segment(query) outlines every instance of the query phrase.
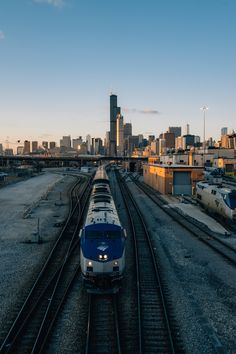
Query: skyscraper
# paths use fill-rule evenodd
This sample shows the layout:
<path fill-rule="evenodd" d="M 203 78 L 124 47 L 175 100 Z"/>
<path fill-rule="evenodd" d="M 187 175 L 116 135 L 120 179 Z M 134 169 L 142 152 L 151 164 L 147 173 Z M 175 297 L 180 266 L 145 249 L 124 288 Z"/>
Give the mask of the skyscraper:
<path fill-rule="evenodd" d="M 110 94 L 110 133 L 109 152 L 110 156 L 116 156 L 116 119 L 118 111 L 117 102 L 117 96 L 112 94 L 111 96 Z"/>
<path fill-rule="evenodd" d="M 117 149 L 117 155 L 119 156 L 123 156 L 124 154 L 124 128 L 123 117 L 119 112 L 117 115 Z"/>
<path fill-rule="evenodd" d="M 49 143 L 49 147 L 50 149 L 54 149 L 56 146 L 56 142 L 52 141 L 50 142 Z"/>
<path fill-rule="evenodd" d="M 61 140 L 60 138 L 60 147 L 64 147 L 69 148 L 71 147 L 71 137 L 69 136 L 63 136 Z"/>
<path fill-rule="evenodd" d="M 190 125 L 188 124 L 186 124 L 186 135 L 189 135 L 190 133 Z"/>
<path fill-rule="evenodd" d="M 36 152 L 38 149 L 38 141 L 32 141 L 32 152 Z"/>
<path fill-rule="evenodd" d="M 131 123 L 127 123 L 125 124 L 124 125 L 124 139 L 129 138 L 127 137 L 132 135 L 132 125 Z"/>
<path fill-rule="evenodd" d="M 91 151 L 92 139 L 90 134 L 89 133 L 86 137 L 87 151 L 90 155 Z"/>
<path fill-rule="evenodd" d="M 23 149 L 24 153 L 25 154 L 29 154 L 30 152 L 30 141 L 26 140 L 24 142 L 24 151 Z"/>
<path fill-rule="evenodd" d="M 181 127 L 169 127 L 168 130 L 169 133 L 174 133 L 176 139 L 178 136 L 181 136 Z"/>
<path fill-rule="evenodd" d="M 221 136 L 227 135 L 228 133 L 228 128 L 227 127 L 223 127 L 222 129 L 221 127 Z"/>

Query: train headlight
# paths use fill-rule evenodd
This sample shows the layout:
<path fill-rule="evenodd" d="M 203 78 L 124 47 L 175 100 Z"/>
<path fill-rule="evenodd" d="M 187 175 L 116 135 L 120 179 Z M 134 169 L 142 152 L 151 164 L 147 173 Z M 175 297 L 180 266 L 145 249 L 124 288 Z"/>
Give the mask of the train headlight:
<path fill-rule="evenodd" d="M 118 261 L 114 261 L 114 266 L 117 266 L 118 265 Z"/>
<path fill-rule="evenodd" d="M 104 261 L 106 261 L 108 259 L 108 255 L 104 254 L 105 255 L 100 255 L 98 256 L 99 260 Z"/>
<path fill-rule="evenodd" d="M 89 261 L 88 264 L 89 267 L 92 267 L 92 261 Z"/>

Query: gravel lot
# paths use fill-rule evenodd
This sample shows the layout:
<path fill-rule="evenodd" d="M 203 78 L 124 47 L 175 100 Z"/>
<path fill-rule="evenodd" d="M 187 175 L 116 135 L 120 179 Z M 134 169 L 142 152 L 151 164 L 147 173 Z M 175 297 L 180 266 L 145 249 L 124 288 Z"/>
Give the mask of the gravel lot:
<path fill-rule="evenodd" d="M 28 293 L 29 289 L 42 266 L 42 262 L 46 257 L 59 231 L 55 224 L 64 220 L 68 211 L 68 202 L 66 190 L 74 180 L 72 176 L 47 171 L 33 178 L 4 187 L 0 189 L 0 201 L 1 205 L 0 212 L 0 301 L 0 321 L 1 325 L 0 330 L 0 338 L 2 342 L 5 331 L 9 324 L 16 316 L 15 309 L 20 306 L 21 301 Z M 38 222 L 39 224 L 39 233 L 43 242 L 38 245 Z"/>

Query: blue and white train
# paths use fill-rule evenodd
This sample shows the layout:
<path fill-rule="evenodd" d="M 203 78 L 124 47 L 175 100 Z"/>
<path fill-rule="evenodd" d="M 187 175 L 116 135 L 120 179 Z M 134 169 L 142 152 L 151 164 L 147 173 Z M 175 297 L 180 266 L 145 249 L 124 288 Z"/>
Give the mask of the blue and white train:
<path fill-rule="evenodd" d="M 93 187 L 91 195 L 86 219 L 83 228 L 80 232 L 80 261 L 84 284 L 88 292 L 103 293 L 114 293 L 119 290 L 123 276 L 125 265 L 125 242 L 126 234 L 120 223 L 113 199 L 111 193 L 109 185 L 109 180 L 104 166 L 100 166 L 97 171 L 93 181 Z"/>

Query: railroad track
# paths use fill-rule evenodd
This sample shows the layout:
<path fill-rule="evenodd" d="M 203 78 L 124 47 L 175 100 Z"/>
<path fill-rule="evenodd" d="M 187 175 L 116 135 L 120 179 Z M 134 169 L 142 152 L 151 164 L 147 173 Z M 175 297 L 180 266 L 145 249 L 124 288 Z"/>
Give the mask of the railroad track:
<path fill-rule="evenodd" d="M 91 295 L 89 297 L 89 308 L 88 319 L 87 334 L 85 354 L 98 353 L 115 353 L 120 354 L 121 352 L 119 330 L 118 318 L 117 309 L 117 295 L 105 295 L 101 296 Z"/>
<path fill-rule="evenodd" d="M 169 318 L 174 316 L 169 313 L 167 305 L 166 291 L 163 287 L 158 264 L 144 220 L 140 211 L 130 191 L 123 180 L 122 182 L 118 173 L 117 176 L 129 216 L 133 235 L 133 244 L 135 248 L 136 277 L 137 289 L 137 320 L 139 333 L 136 353 L 174 353 L 179 352 L 177 348 L 179 344 L 175 337 L 176 328 L 173 330 L 173 323 Z"/>
<path fill-rule="evenodd" d="M 228 176 L 224 176 L 223 178 L 223 182 L 224 182 L 233 186 L 236 187 L 236 178 Z"/>
<path fill-rule="evenodd" d="M 79 249 L 78 229 L 82 221 L 82 215 L 85 208 L 87 199 L 90 193 L 90 179 L 78 188 L 78 183 L 70 190 L 71 200 L 69 216 L 62 230 L 60 235 L 30 292 L 5 338 L 0 348 L 0 353 L 42 353 L 47 343 L 48 338 L 54 322 L 62 304 L 79 269 Z"/>
<path fill-rule="evenodd" d="M 169 208 L 166 202 L 157 194 L 155 190 L 141 182 L 136 179 L 134 179 L 130 176 L 132 180 L 136 185 L 140 189 L 159 207 L 173 219 L 182 226 L 186 229 L 194 236 L 213 250 L 229 263 L 234 266 L 236 266 L 236 249 L 232 247 L 228 244 L 215 235 L 212 231 L 208 230 L 203 226 L 199 223 L 195 222 L 188 217 L 187 218 L 181 213 L 177 209 Z"/>

